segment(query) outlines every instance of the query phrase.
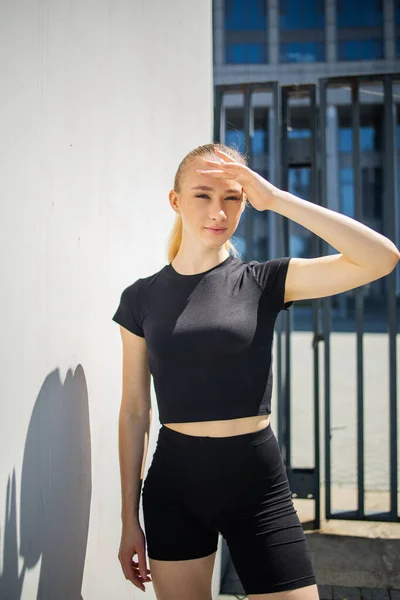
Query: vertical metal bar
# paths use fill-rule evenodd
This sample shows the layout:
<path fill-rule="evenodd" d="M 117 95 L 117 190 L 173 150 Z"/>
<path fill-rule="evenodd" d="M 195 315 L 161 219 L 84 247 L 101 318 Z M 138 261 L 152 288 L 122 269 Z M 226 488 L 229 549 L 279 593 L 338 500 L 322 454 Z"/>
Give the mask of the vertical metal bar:
<path fill-rule="evenodd" d="M 289 92 L 287 88 L 283 86 L 281 93 L 281 159 L 280 180 L 281 188 L 287 190 L 289 183 L 288 147 L 289 103 Z M 281 225 L 280 231 L 281 235 L 281 240 L 280 255 L 289 255 L 289 242 L 288 219 L 281 216 L 279 220 Z"/>
<path fill-rule="evenodd" d="M 275 174 L 274 185 L 282 187 L 282 174 L 281 170 L 282 154 L 281 142 L 282 130 L 281 107 L 281 89 L 278 83 L 274 82 L 272 87 L 273 93 L 274 119 L 275 153 Z M 277 407 L 277 437 L 280 450 L 285 461 L 283 442 L 284 428 L 284 412 L 282 388 L 282 338 L 281 323 L 278 318 L 276 330 L 277 340 L 277 396 L 280 400 Z M 281 247 L 280 249 L 281 242 L 279 234 L 276 237 L 277 244 L 274 250 L 274 256 L 281 256 Z M 280 222 L 280 215 L 273 214 L 277 227 Z"/>
<path fill-rule="evenodd" d="M 363 289 L 359 287 L 355 289 L 355 308 L 357 347 L 357 464 L 358 496 L 358 509 L 357 511 L 359 519 L 364 517 L 364 435 L 363 384 L 364 379 L 363 368 L 363 332 L 364 308 Z M 360 114 L 359 91 L 359 79 L 355 78 L 352 87 L 352 160 L 354 187 L 355 209 L 355 219 L 362 222 L 363 218 L 361 180 L 360 141 Z"/>
<path fill-rule="evenodd" d="M 315 526 L 318 530 L 320 526 L 320 447 L 319 430 L 320 426 L 319 415 L 319 344 L 315 343 L 313 349 L 314 401 L 314 453 L 315 475 Z M 310 126 L 312 139 L 311 154 L 311 170 L 310 174 L 311 192 L 311 196 L 310 200 L 315 203 L 318 203 L 317 185 L 317 120 L 316 97 L 316 86 L 311 84 L 310 89 Z M 312 315 L 314 336 L 316 332 L 319 340 L 318 324 L 319 310 L 319 300 L 312 302 Z M 315 256 L 319 256 L 320 236 L 313 235 L 313 243 Z"/>
<path fill-rule="evenodd" d="M 251 95 L 252 90 L 250 86 L 245 84 L 244 87 L 244 148 L 245 153 L 251 158 L 250 135 L 250 117 Z M 253 260 L 253 212 L 254 210 L 252 206 L 246 207 L 246 261 Z"/>
<path fill-rule="evenodd" d="M 390 514 L 393 521 L 397 520 L 397 492 L 398 486 L 397 463 L 397 405 L 396 401 L 397 379 L 396 361 L 396 274 L 393 270 L 385 279 L 387 294 L 387 305 L 389 336 L 389 382 L 390 420 L 389 424 L 390 440 Z M 394 137 L 395 127 L 393 113 L 393 81 L 391 75 L 384 75 L 384 138 L 385 142 L 384 153 L 385 158 L 384 177 L 384 201 L 383 205 L 384 217 L 384 231 L 386 236 L 395 243 L 395 227 L 395 148 Z"/>
<path fill-rule="evenodd" d="M 273 82 L 272 86 L 273 104 L 274 113 L 275 117 L 274 122 L 274 130 L 273 134 L 275 137 L 275 149 L 274 172 L 274 178 L 272 182 L 274 185 L 279 186 L 281 183 L 281 113 L 280 90 L 279 86 L 277 82 Z"/>
<path fill-rule="evenodd" d="M 322 299 L 323 307 L 324 355 L 324 430 L 325 472 L 325 516 L 328 520 L 331 516 L 331 413 L 330 398 L 330 332 L 331 328 L 330 317 L 330 296 Z M 327 121 L 327 94 L 328 84 L 326 79 L 319 79 L 319 98 L 320 156 L 320 202 L 322 206 L 327 207 L 327 137 L 326 133 Z M 321 252 L 328 255 L 328 245 L 326 241 L 321 238 Z"/>
<path fill-rule="evenodd" d="M 220 86 L 215 86 L 214 89 L 214 129 L 213 136 L 214 142 L 221 142 L 221 115 L 223 94 L 222 90 Z"/>
<path fill-rule="evenodd" d="M 285 317 L 283 321 L 285 333 L 284 344 L 285 342 L 285 368 L 283 378 L 283 389 L 282 400 L 284 413 L 283 414 L 283 435 L 285 454 L 285 465 L 288 472 L 291 468 L 291 402 L 290 393 L 291 381 L 290 374 L 290 322 L 288 313 L 284 314 L 280 313 L 281 324 L 283 317 Z M 288 146 L 287 142 L 288 130 L 288 125 L 289 93 L 287 88 L 282 88 L 281 115 L 281 130 L 282 134 L 281 141 L 281 149 L 282 153 L 281 160 L 281 185 L 282 189 L 288 189 Z M 281 246 L 283 251 L 282 256 L 289 256 L 289 224 L 287 218 L 280 216 L 277 224 L 281 224 L 282 238 Z"/>

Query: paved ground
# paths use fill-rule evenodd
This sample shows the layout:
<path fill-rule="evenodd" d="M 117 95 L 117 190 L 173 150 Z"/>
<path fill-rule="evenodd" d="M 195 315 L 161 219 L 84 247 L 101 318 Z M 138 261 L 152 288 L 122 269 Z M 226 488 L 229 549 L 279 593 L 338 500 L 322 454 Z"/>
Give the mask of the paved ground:
<path fill-rule="evenodd" d="M 367 588 L 347 587 L 322 585 L 318 586 L 320 598 L 320 600 L 400 600 L 400 590 L 391 590 L 376 588 Z M 220 595 L 216 600 L 235 600 L 239 598 L 243 600 L 247 598 L 247 596 L 237 595 Z"/>
<path fill-rule="evenodd" d="M 323 585 L 319 587 L 320 600 L 400 600 L 400 590 L 392 590 L 376 588 L 340 587 L 342 586 L 329 586 Z"/>

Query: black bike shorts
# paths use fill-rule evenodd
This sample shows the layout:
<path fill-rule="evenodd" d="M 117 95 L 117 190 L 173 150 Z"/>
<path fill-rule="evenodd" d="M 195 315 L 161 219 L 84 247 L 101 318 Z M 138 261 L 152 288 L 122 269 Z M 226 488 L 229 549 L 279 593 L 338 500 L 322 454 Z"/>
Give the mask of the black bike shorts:
<path fill-rule="evenodd" d="M 181 433 L 162 425 L 159 431 L 156 449 L 142 488 L 144 527 L 149 558 L 167 561 L 190 560 L 210 555 L 217 550 L 219 532 L 226 541 L 232 561 L 246 594 L 259 594 L 289 590 L 315 584 L 316 580 L 306 537 L 293 504 L 286 471 L 275 435 L 270 424 L 265 428 L 254 432 L 225 437 L 194 436 Z"/>

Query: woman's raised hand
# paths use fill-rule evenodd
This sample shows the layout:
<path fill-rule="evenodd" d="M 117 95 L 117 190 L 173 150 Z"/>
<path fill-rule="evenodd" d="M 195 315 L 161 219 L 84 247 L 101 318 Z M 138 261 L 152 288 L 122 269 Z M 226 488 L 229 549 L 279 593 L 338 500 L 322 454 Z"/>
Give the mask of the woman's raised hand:
<path fill-rule="evenodd" d="M 203 158 L 205 164 L 212 168 L 208 169 L 197 169 L 197 172 L 214 178 L 226 180 L 236 180 L 242 187 L 244 193 L 253 207 L 260 211 L 270 209 L 273 203 L 273 193 L 276 188 L 269 182 L 260 175 L 252 170 L 247 166 L 237 161 L 214 145 L 215 154 L 220 157 L 221 161 L 215 161 Z"/>

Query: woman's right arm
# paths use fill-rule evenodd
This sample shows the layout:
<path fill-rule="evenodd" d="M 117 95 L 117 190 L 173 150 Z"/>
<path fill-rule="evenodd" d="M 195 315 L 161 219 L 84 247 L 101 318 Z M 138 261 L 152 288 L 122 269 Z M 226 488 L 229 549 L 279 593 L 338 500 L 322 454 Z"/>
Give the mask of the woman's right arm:
<path fill-rule="evenodd" d="M 139 506 L 148 446 L 151 416 L 150 375 L 146 342 L 144 338 L 136 335 L 120 326 L 123 349 L 122 374 L 122 397 L 119 416 L 118 434 L 119 444 L 119 456 L 121 483 L 121 508 L 122 530 L 121 542 L 118 556 L 126 578 L 144 591 L 143 581 L 151 581 L 147 576 L 149 572 L 146 565 L 145 544 L 145 538 L 139 522 Z M 133 565 L 132 561 L 134 554 L 138 554 L 138 566 Z"/>

